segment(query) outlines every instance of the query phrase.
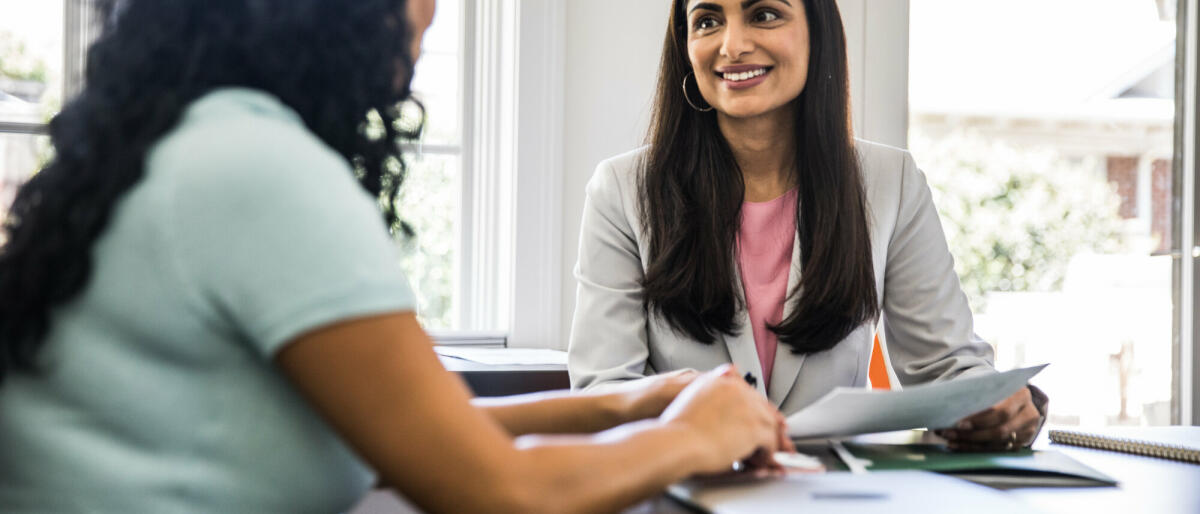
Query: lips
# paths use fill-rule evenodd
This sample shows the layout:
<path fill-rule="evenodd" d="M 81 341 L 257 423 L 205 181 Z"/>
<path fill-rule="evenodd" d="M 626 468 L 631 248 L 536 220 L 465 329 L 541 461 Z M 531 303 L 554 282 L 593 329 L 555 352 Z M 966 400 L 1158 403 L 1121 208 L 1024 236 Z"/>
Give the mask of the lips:
<path fill-rule="evenodd" d="M 760 65 L 737 65 L 718 68 L 714 72 L 723 82 L 729 88 L 735 90 L 751 88 L 765 81 L 773 67 Z"/>
<path fill-rule="evenodd" d="M 736 83 L 748 81 L 766 75 L 771 71 L 773 67 L 760 65 L 737 65 L 719 68 L 713 72 L 723 80 Z"/>
<path fill-rule="evenodd" d="M 726 80 L 737 82 L 741 82 L 764 75 L 768 72 L 768 68 L 760 68 L 753 71 L 750 71 L 738 73 L 725 73 L 721 75 Z"/>

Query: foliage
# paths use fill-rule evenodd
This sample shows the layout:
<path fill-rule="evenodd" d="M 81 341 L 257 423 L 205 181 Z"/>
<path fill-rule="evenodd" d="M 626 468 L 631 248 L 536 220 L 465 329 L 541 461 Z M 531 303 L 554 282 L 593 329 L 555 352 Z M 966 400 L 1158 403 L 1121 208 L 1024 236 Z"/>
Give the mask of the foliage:
<path fill-rule="evenodd" d="M 455 268 L 458 233 L 456 226 L 458 199 L 458 167 L 455 158 L 446 156 L 414 155 L 407 158 L 410 167 L 405 181 L 402 185 L 397 205 L 401 218 L 412 226 L 415 235 L 408 237 L 397 231 L 398 244 L 401 251 L 401 266 L 418 298 L 418 316 L 424 327 L 432 329 L 452 328 L 455 285 Z"/>
<path fill-rule="evenodd" d="M 5 77 L 15 80 L 27 80 L 39 82 L 45 82 L 47 78 L 47 68 L 43 61 L 30 55 L 24 43 L 16 39 L 9 32 L 0 32 L 0 77 Z"/>
<path fill-rule="evenodd" d="M 1124 248 L 1118 196 L 1103 174 L 1103 168 L 1092 160 L 1070 161 L 1049 148 L 1016 148 L 967 132 L 956 132 L 937 140 L 915 132 L 909 143 L 929 181 L 964 290 L 975 310 L 984 310 L 987 291 L 1052 291 L 1060 289 L 1070 259 L 1078 253 L 1114 253 Z"/>

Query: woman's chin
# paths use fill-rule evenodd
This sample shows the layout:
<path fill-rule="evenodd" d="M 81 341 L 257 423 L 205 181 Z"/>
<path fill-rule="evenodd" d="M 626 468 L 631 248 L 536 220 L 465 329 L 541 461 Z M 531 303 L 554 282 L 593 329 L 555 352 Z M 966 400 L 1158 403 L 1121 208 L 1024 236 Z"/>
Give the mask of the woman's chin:
<path fill-rule="evenodd" d="M 739 119 L 749 119 L 759 117 L 774 111 L 777 107 L 755 99 L 738 99 L 740 100 L 729 102 L 723 102 L 717 109 L 719 113 L 730 118 Z"/>

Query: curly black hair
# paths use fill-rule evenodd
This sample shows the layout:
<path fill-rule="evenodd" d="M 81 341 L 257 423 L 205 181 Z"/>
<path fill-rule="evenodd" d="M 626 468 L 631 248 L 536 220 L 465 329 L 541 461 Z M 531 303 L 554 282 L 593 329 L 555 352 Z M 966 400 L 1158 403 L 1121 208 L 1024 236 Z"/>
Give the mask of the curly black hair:
<path fill-rule="evenodd" d="M 0 249 L 0 383 L 11 372 L 36 370 L 36 355 L 49 329 L 52 310 L 77 296 L 88 282 L 92 267 L 92 246 L 109 222 L 116 202 L 142 178 L 147 151 L 178 122 L 189 103 L 217 88 L 231 86 L 255 88 L 273 94 L 299 114 L 309 130 L 351 163 L 363 188 L 379 198 L 386 222 L 392 231 L 410 231 L 399 219 L 394 201 L 406 170 L 401 154 L 402 143 L 419 135 L 420 123 L 406 123 L 399 106 L 409 98 L 414 59 L 411 54 L 412 32 L 403 0 L 101 0 L 97 8 L 106 27 L 88 53 L 84 89 L 49 124 L 55 154 L 52 161 L 20 188 L 2 228 L 7 241 Z"/>

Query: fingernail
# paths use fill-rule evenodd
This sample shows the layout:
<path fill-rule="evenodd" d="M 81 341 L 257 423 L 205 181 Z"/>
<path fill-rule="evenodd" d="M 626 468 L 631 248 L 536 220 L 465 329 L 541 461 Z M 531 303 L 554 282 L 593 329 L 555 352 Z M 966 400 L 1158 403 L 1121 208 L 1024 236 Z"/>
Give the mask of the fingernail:
<path fill-rule="evenodd" d="M 960 421 L 962 422 L 958 423 L 957 428 L 961 430 L 971 430 L 972 426 L 972 424 L 968 421 Z"/>

